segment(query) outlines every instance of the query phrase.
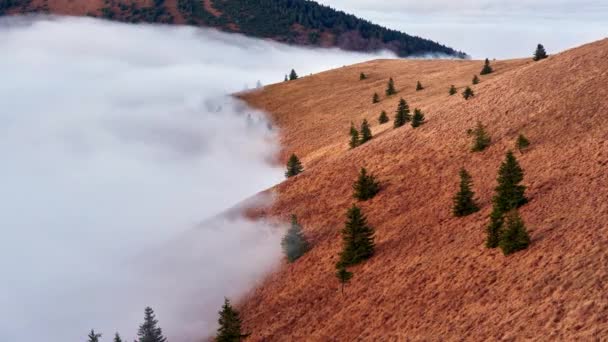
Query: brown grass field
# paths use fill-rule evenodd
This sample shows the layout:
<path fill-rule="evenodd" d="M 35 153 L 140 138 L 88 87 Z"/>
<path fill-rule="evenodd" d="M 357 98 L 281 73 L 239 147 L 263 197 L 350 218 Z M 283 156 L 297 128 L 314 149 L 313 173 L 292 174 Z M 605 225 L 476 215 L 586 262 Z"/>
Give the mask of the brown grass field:
<path fill-rule="evenodd" d="M 602 40 L 537 62 L 527 59 L 491 62 L 496 73 L 481 77 L 481 84 L 472 87 L 477 95 L 467 102 L 459 95 L 447 96 L 450 83 L 462 90 L 482 68 L 482 61 L 425 60 L 376 60 L 270 86 L 258 92 L 240 95 L 247 103 L 267 111 L 282 131 L 283 159 L 293 151 L 302 158 L 306 172 L 269 189 L 277 198 L 271 207 L 256 210 L 254 215 L 285 219 L 292 213 L 297 214 L 312 242 L 312 250 L 293 264 L 285 264 L 242 301 L 240 307 L 250 341 L 484 341 L 488 340 L 596 341 L 608 339 L 608 40 Z M 498 166 L 521 132 L 531 140 L 530 149 L 516 156 L 525 171 L 526 194 L 531 201 L 519 210 L 533 238 L 530 248 L 507 257 L 483 246 Z M 353 269 L 354 277 L 341 296 L 334 266 L 341 246 L 340 233 L 347 208 L 354 203 L 351 186 L 360 167 L 366 167 L 382 181 L 382 190 L 374 199 L 359 204 L 376 230 L 376 255 Z M 471 174 L 482 211 L 462 219 L 451 216 L 452 197 L 458 186 L 458 170 L 465 166 Z M 377 118 L 383 108 L 392 119 L 400 96 L 426 113 L 427 123 L 414 130 L 410 125 L 394 130 L 391 122 L 380 127 Z M 348 147 L 348 131 L 351 121 L 358 125 L 366 117 L 372 124 L 375 139 L 351 151 Z M 491 134 L 493 144 L 482 153 L 470 153 L 471 138 L 465 132 L 480 119 Z M 392 76 L 400 93 L 387 99 L 384 95 L 386 81 Z M 374 92 L 381 94 L 381 102 L 373 105 L 371 99 Z M 366 72 L 370 79 L 359 81 L 359 72 Z M 418 79 L 427 89 L 415 92 Z"/>

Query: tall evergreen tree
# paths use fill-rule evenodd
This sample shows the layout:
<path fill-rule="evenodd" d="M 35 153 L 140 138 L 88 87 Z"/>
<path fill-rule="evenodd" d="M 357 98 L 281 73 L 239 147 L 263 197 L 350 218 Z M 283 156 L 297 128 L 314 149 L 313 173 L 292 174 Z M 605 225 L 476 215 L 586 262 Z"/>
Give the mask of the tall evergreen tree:
<path fill-rule="evenodd" d="M 451 96 L 456 94 L 457 92 L 457 90 L 455 86 L 453 85 L 451 85 L 449 91 L 449 95 Z"/>
<path fill-rule="evenodd" d="M 298 76 L 295 70 L 293 69 L 292 69 L 289 75 L 289 80 L 294 80 L 298 79 Z"/>
<path fill-rule="evenodd" d="M 290 227 L 287 231 L 281 242 L 282 249 L 286 256 L 289 262 L 294 262 L 303 255 L 309 250 L 309 244 L 307 240 L 304 235 L 301 225 L 298 223 L 296 215 L 291 215 L 291 223 Z"/>
<path fill-rule="evenodd" d="M 472 84 L 475 85 L 479 84 L 480 80 L 478 76 L 476 75 L 475 74 L 472 80 Z"/>
<path fill-rule="evenodd" d="M 498 185 L 495 189 L 496 193 L 493 199 L 494 205 L 500 212 L 505 213 L 513 209 L 515 209 L 527 203 L 527 199 L 524 194 L 526 187 L 520 184 L 523 180 L 524 174 L 512 151 L 507 151 L 505 160 L 499 168 L 497 181 Z"/>
<path fill-rule="evenodd" d="M 114 337 L 114 338 L 113 342 L 122 342 L 122 340 L 119 334 L 117 332 Z"/>
<path fill-rule="evenodd" d="M 374 175 L 368 174 L 366 168 L 361 168 L 357 181 L 353 184 L 354 196 L 357 200 L 364 201 L 373 198 L 380 190 L 380 186 Z"/>
<path fill-rule="evenodd" d="M 385 92 L 387 96 L 390 96 L 396 94 L 397 92 L 395 88 L 394 82 L 393 78 L 390 78 L 388 82 L 386 92 Z"/>
<path fill-rule="evenodd" d="M 505 256 L 527 248 L 530 243 L 530 238 L 524 223 L 515 208 L 505 215 L 505 228 L 501 235 L 499 245 Z"/>
<path fill-rule="evenodd" d="M 225 301 L 219 314 L 219 320 L 218 318 L 219 327 L 217 331 L 216 342 L 237 342 L 241 341 L 246 338 L 250 334 L 245 334 L 242 332 L 240 315 L 238 311 L 233 308 L 229 300 L 225 297 Z"/>
<path fill-rule="evenodd" d="M 340 255 L 340 260 L 337 267 L 354 265 L 368 259 L 373 256 L 375 247 L 374 240 L 374 229 L 368 226 L 366 218 L 359 207 L 354 205 L 347 211 L 347 221 L 341 232 L 343 240 L 343 249 Z"/>
<path fill-rule="evenodd" d="M 360 80 L 364 80 L 368 78 L 367 77 L 365 73 L 361 72 L 360 75 Z"/>
<path fill-rule="evenodd" d="M 474 92 L 473 91 L 470 87 L 467 86 L 462 94 L 464 99 L 467 100 L 470 98 L 475 96 Z"/>
<path fill-rule="evenodd" d="M 486 243 L 486 248 L 495 248 L 499 246 L 500 239 L 502 231 L 502 227 L 504 222 L 504 218 L 503 213 L 494 207 L 491 213 L 490 218 L 490 222 L 486 229 L 487 234 Z"/>
<path fill-rule="evenodd" d="M 99 342 L 102 335 L 102 334 L 95 333 L 94 329 L 93 331 L 92 329 L 88 336 L 88 342 Z"/>
<path fill-rule="evenodd" d="M 523 150 L 529 147 L 530 143 L 528 139 L 522 134 L 519 134 L 519 135 L 516 141 L 516 147 L 519 151 L 519 152 L 523 154 Z"/>
<path fill-rule="evenodd" d="M 383 124 L 389 122 L 389 118 L 386 112 L 386 111 L 383 110 L 380 115 L 378 119 L 379 123 L 379 124 Z"/>
<path fill-rule="evenodd" d="M 402 98 L 401 98 L 398 105 L 394 122 L 394 127 L 396 128 L 400 127 L 404 125 L 411 120 L 410 111 L 409 107 L 406 101 Z"/>
<path fill-rule="evenodd" d="M 485 130 L 485 128 L 482 123 L 478 120 L 476 128 L 472 130 L 473 138 L 473 145 L 471 149 L 472 152 L 480 152 L 486 149 L 490 145 L 491 141 L 490 137 Z"/>
<path fill-rule="evenodd" d="M 286 178 L 289 178 L 297 175 L 303 172 L 303 167 L 298 157 L 294 154 L 292 154 L 289 159 L 287 163 L 287 168 L 285 174 Z"/>
<path fill-rule="evenodd" d="M 167 342 L 166 338 L 163 336 L 161 328 L 157 326 L 158 322 L 155 317 L 154 311 L 149 307 L 145 308 L 144 322 L 139 328 L 137 335 L 138 337 L 136 342 Z"/>
<path fill-rule="evenodd" d="M 413 128 L 416 128 L 423 124 L 425 121 L 425 117 L 421 110 L 417 108 L 415 108 L 413 117 L 412 118 L 411 124 Z"/>
<path fill-rule="evenodd" d="M 352 277 L 353 277 L 353 273 L 348 271 L 343 265 L 338 265 L 337 268 L 336 276 L 341 284 L 341 289 L 342 295 L 344 292 L 344 286 L 348 283 L 349 283 Z"/>
<path fill-rule="evenodd" d="M 356 147 L 360 145 L 360 136 L 359 131 L 355 128 L 353 123 L 351 121 L 351 125 L 349 133 L 350 137 L 349 145 L 351 149 Z"/>
<path fill-rule="evenodd" d="M 424 88 L 421 82 L 419 81 L 417 81 L 416 90 L 416 91 L 420 91 L 424 89 Z"/>
<path fill-rule="evenodd" d="M 468 172 L 463 168 L 459 172 L 460 178 L 460 185 L 459 190 L 453 199 L 453 212 L 454 216 L 459 217 L 467 216 L 480 210 L 475 201 L 474 196 L 475 194 L 472 189 L 472 178 Z"/>
<path fill-rule="evenodd" d="M 486 75 L 492 73 L 493 71 L 492 67 L 490 66 L 490 62 L 488 58 L 486 58 L 484 63 L 484 67 L 482 69 L 480 73 L 480 75 Z"/>
<path fill-rule="evenodd" d="M 360 144 L 363 144 L 367 142 L 373 138 L 372 134 L 368 121 L 364 119 L 361 126 L 361 131 Z"/>
<path fill-rule="evenodd" d="M 379 93 L 374 93 L 372 100 L 372 103 L 378 103 L 380 102 L 380 98 L 378 94 Z"/>
<path fill-rule="evenodd" d="M 544 47 L 542 44 L 538 44 L 534 54 L 533 60 L 536 61 L 542 60 L 543 59 L 548 58 L 548 56 Z"/>

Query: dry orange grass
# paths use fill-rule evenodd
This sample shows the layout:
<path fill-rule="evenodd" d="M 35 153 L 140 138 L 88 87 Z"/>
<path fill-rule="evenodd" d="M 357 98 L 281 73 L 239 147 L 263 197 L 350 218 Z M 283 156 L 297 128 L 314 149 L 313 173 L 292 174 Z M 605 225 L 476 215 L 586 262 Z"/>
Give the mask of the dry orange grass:
<path fill-rule="evenodd" d="M 461 89 L 482 69 L 481 61 L 444 61 L 378 60 L 267 87 L 262 91 L 241 96 L 251 104 L 269 111 L 282 130 L 285 154 L 295 152 L 303 158 L 306 172 L 269 190 L 279 196 L 271 208 L 257 210 L 257 215 L 285 218 L 293 212 L 298 215 L 313 243 L 313 249 L 296 263 L 282 267 L 244 300 L 241 307 L 246 329 L 252 332 L 251 341 L 328 340 L 436 341 L 441 340 L 605 340 L 608 332 L 608 39 L 533 63 L 529 59 L 493 62 L 496 73 L 482 77 L 472 101 L 447 94 L 450 83 Z M 530 201 L 520 211 L 532 235 L 531 248 L 508 257 L 483 247 L 497 169 L 519 133 L 525 134 L 533 144 L 524 155 L 516 154 L 526 173 L 524 181 Z M 383 191 L 373 199 L 360 204 L 376 232 L 377 252 L 372 259 L 352 269 L 354 277 L 341 296 L 334 266 L 341 244 L 339 231 L 343 224 L 346 210 L 353 202 L 351 185 L 363 165 L 382 180 Z M 482 211 L 464 219 L 451 216 L 451 199 L 457 188 L 459 167 L 465 167 L 471 172 Z M 379 126 L 376 119 L 383 108 L 392 116 L 400 96 L 426 113 L 427 123 L 414 130 L 409 126 L 392 130 L 392 123 Z M 350 122 L 360 123 L 364 117 L 373 123 L 374 140 L 351 151 L 347 147 Z M 493 141 L 491 147 L 482 153 L 469 153 L 471 140 L 465 132 L 480 119 L 487 127 Z M 399 93 L 388 100 L 383 94 L 389 76 L 394 77 Z M 381 93 L 382 103 L 371 104 L 372 92 Z M 414 91 L 418 79 L 427 87 L 423 92 Z M 369 74 L 369 80 L 358 81 L 360 71 Z"/>

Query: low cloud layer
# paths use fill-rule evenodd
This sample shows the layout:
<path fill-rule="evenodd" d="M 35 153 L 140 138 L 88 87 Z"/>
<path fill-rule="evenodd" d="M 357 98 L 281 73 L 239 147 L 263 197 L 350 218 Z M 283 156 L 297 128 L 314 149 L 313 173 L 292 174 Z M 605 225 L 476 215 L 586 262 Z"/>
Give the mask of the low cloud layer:
<path fill-rule="evenodd" d="M 282 180 L 282 169 L 269 163 L 278 151 L 276 128 L 271 128 L 264 115 L 225 95 L 257 84 L 279 82 L 291 68 L 306 74 L 374 58 L 369 55 L 346 53 L 334 50 L 307 50 L 195 28 L 115 24 L 92 19 L 40 18 L 7 18 L 0 20 L 0 148 L 0 205 L 2 209 L 0 263 L 4 275 L 0 290 L 0 341 L 20 342 L 43 340 L 51 342 L 82 341 L 91 327 L 103 333 L 106 342 L 116 330 L 132 341 L 146 305 L 152 306 L 171 342 L 192 341 L 214 332 L 218 310 L 224 296 L 239 297 L 280 259 L 280 230 L 266 223 L 215 217 L 229 207 Z"/>

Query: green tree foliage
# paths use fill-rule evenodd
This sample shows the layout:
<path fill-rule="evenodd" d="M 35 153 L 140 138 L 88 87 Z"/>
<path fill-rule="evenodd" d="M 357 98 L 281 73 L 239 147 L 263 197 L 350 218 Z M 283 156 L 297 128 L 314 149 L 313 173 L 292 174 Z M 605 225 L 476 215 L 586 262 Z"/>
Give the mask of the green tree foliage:
<path fill-rule="evenodd" d="M 493 71 L 492 67 L 490 66 L 490 62 L 488 58 L 486 58 L 485 61 L 484 65 L 480 73 L 480 75 L 486 75 L 492 73 Z"/>
<path fill-rule="evenodd" d="M 487 234 L 486 243 L 486 248 L 495 248 L 499 246 L 500 239 L 503 225 L 504 221 L 503 213 L 493 207 L 490 217 L 490 222 L 486 229 Z"/>
<path fill-rule="evenodd" d="M 154 311 L 149 307 L 145 307 L 144 323 L 140 325 L 137 335 L 138 337 L 136 342 L 167 342 L 166 338 L 163 336 L 161 328 L 157 326 L 158 322 L 155 317 Z"/>
<path fill-rule="evenodd" d="M 358 178 L 353 185 L 354 194 L 354 198 L 363 201 L 373 198 L 380 190 L 380 186 L 374 175 L 368 174 L 366 168 L 361 168 Z"/>
<path fill-rule="evenodd" d="M 387 87 L 385 92 L 387 96 L 390 96 L 396 94 L 397 92 L 395 87 L 393 78 L 390 78 L 388 82 Z"/>
<path fill-rule="evenodd" d="M 479 84 L 480 80 L 478 76 L 476 75 L 475 74 L 472 80 L 472 84 L 475 85 Z"/>
<path fill-rule="evenodd" d="M 379 124 L 383 124 L 389 122 L 389 118 L 386 112 L 386 111 L 383 110 L 380 114 L 379 119 L 378 117 Z"/>
<path fill-rule="evenodd" d="M 93 331 L 92 329 L 88 336 L 88 342 L 99 342 L 102 335 L 102 334 L 95 333 L 94 329 Z"/>
<path fill-rule="evenodd" d="M 372 103 L 378 103 L 380 102 L 380 98 L 378 94 L 379 93 L 374 93 L 372 100 Z"/>
<path fill-rule="evenodd" d="M 349 146 L 352 148 L 350 149 L 355 148 L 360 145 L 360 138 L 359 131 L 355 128 L 353 123 L 351 121 L 351 125 L 349 133 L 350 137 L 350 139 Z"/>
<path fill-rule="evenodd" d="M 519 134 L 519 135 L 516 141 L 516 147 L 523 155 L 523 152 L 530 144 L 529 140 L 522 134 Z"/>
<path fill-rule="evenodd" d="M 341 285 L 341 289 L 342 295 L 344 292 L 344 286 L 348 283 L 349 283 L 353 276 L 353 273 L 348 271 L 343 265 L 339 265 L 337 268 L 336 276 L 338 279 Z"/>
<path fill-rule="evenodd" d="M 451 85 L 449 91 L 449 95 L 451 96 L 456 94 L 457 92 L 457 90 L 455 86 L 453 85 Z"/>
<path fill-rule="evenodd" d="M 340 260 L 337 265 L 346 267 L 357 264 L 372 257 L 374 253 L 375 246 L 374 241 L 374 229 L 368 226 L 366 218 L 358 206 L 354 205 L 347 211 L 347 220 L 344 227 L 341 232 L 343 240 L 343 249 L 340 255 Z"/>
<path fill-rule="evenodd" d="M 360 144 L 363 144 L 367 142 L 373 138 L 372 134 L 368 121 L 364 119 L 361 126 L 361 130 Z"/>
<path fill-rule="evenodd" d="M 219 326 L 216 337 L 216 342 L 238 342 L 243 340 L 250 335 L 242 332 L 241 324 L 242 324 L 239 313 L 236 309 L 233 308 L 229 300 L 226 297 L 221 310 L 219 313 L 219 318 L 218 320 Z"/>
<path fill-rule="evenodd" d="M 363 80 L 367 79 L 367 75 L 365 73 L 361 72 L 360 74 L 360 78 L 358 79 Z"/>
<path fill-rule="evenodd" d="M 421 110 L 417 108 L 415 108 L 414 113 L 412 117 L 411 124 L 413 128 L 416 128 L 422 125 L 425 121 L 425 117 Z"/>
<path fill-rule="evenodd" d="M 284 80 L 284 82 L 288 82 L 289 80 L 288 75 L 285 75 Z"/>
<path fill-rule="evenodd" d="M 474 92 L 473 91 L 470 87 L 467 86 L 462 94 L 464 99 L 466 100 L 470 99 L 470 98 L 475 96 Z"/>
<path fill-rule="evenodd" d="M 117 332 L 114 337 L 114 338 L 113 342 L 122 342 L 122 340 L 119 334 Z"/>
<path fill-rule="evenodd" d="M 416 91 L 420 91 L 424 89 L 424 88 L 421 82 L 419 81 L 417 81 L 416 90 Z"/>
<path fill-rule="evenodd" d="M 303 172 L 303 167 L 298 157 L 294 154 L 292 154 L 289 159 L 287 163 L 287 169 L 285 173 L 286 178 L 289 178 L 297 175 Z"/>
<path fill-rule="evenodd" d="M 500 238 L 499 245 L 505 256 L 527 248 L 530 243 L 530 238 L 524 223 L 516 209 L 513 209 L 505 215 L 505 226 Z"/>
<path fill-rule="evenodd" d="M 295 70 L 293 69 L 292 69 L 289 75 L 289 80 L 294 80 L 298 79 L 298 76 Z"/>
<path fill-rule="evenodd" d="M 298 223 L 296 215 L 292 215 L 290 228 L 288 229 L 281 242 L 282 249 L 286 256 L 289 262 L 294 262 L 303 255 L 309 250 L 309 244 L 307 240 L 304 235 L 301 225 Z"/>
<path fill-rule="evenodd" d="M 395 117 L 394 124 L 395 129 L 404 125 L 411 120 L 411 118 L 409 106 L 406 101 L 402 98 L 401 98 L 398 105 Z"/>
<path fill-rule="evenodd" d="M 484 150 L 489 146 L 491 142 L 491 138 L 487 133 L 482 123 L 478 120 L 476 127 L 472 130 L 473 140 L 473 144 L 471 150 L 473 152 L 480 152 Z"/>
<path fill-rule="evenodd" d="M 534 54 L 533 60 L 536 61 L 542 60 L 543 59 L 548 58 L 548 56 L 544 47 L 542 44 L 538 44 Z"/>
<path fill-rule="evenodd" d="M 479 211 L 479 208 L 476 203 L 474 198 L 475 194 L 472 189 L 472 178 L 468 172 L 463 168 L 459 172 L 460 179 L 460 183 L 459 190 L 453 199 L 453 212 L 454 216 L 459 217 L 463 217 Z"/>

